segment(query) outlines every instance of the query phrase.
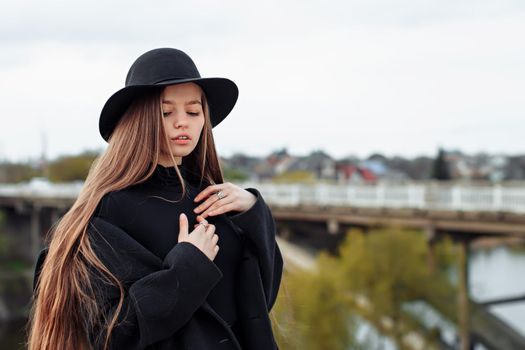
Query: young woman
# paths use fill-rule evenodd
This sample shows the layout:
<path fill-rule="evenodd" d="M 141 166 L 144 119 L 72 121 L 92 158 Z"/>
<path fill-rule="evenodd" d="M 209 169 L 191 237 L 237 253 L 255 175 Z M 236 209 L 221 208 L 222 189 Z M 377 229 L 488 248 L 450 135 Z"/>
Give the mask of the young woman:
<path fill-rule="evenodd" d="M 224 182 L 214 143 L 212 129 L 226 117 L 236 103 L 238 92 L 236 84 L 225 78 L 202 78 L 191 58 L 178 49 L 162 48 L 146 52 L 135 61 L 128 72 L 125 87 L 111 96 L 103 108 L 99 123 L 100 133 L 109 146 L 93 163 L 82 190 L 74 204 L 55 226 L 47 245 L 38 258 L 34 279 L 34 300 L 30 314 L 28 349 L 189 349 L 193 350 L 228 349 L 277 349 L 269 316 L 280 286 L 283 260 L 275 239 L 276 232 L 274 219 L 260 192 L 254 188 L 243 189 L 232 183 Z"/>

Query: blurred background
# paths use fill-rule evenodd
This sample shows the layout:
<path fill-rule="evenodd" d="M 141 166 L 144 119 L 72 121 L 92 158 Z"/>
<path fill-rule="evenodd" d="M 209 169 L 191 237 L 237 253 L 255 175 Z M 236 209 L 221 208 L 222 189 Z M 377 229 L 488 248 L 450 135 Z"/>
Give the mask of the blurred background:
<path fill-rule="evenodd" d="M 279 296 L 271 315 L 280 349 L 525 349 L 525 147 L 523 142 L 525 102 L 525 2 L 516 0 L 340 1 L 154 1 L 71 2 L 51 0 L 0 3 L 0 122 L 0 349 L 23 349 L 35 259 L 51 226 L 70 208 L 80 190 L 91 163 L 107 146 L 98 133 L 98 115 L 108 97 L 123 86 L 130 64 L 142 53 L 155 47 L 176 47 L 190 54 L 203 76 L 222 76 L 234 80 L 240 88 L 239 99 L 232 113 L 213 132 L 226 179 L 245 187 L 257 186 L 272 209 L 278 230 L 278 243 L 284 255 L 285 270 Z"/>

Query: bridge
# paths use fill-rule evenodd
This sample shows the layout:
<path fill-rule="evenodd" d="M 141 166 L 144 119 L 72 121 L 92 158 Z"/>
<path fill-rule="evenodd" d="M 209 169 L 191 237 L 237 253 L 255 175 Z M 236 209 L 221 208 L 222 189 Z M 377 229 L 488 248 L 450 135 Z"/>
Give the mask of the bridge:
<path fill-rule="evenodd" d="M 283 223 L 283 236 L 289 234 L 286 223 L 293 222 L 297 231 L 297 225 L 308 226 L 309 236 L 316 237 L 333 249 L 337 245 L 339 234 L 349 227 L 360 227 L 364 229 L 380 226 L 399 226 L 424 229 L 431 244 L 443 234 L 451 235 L 458 239 L 469 240 L 489 235 L 525 237 L 525 182 L 516 182 L 495 184 L 481 183 L 455 183 L 423 182 L 363 184 L 344 185 L 327 183 L 305 184 L 282 184 L 245 182 L 237 184 L 242 187 L 255 187 L 259 189 L 272 209 L 276 219 Z M 0 184 L 0 208 L 29 217 L 32 249 L 27 252 L 34 257 L 40 248 L 43 227 L 50 227 L 72 204 L 83 186 L 83 182 L 53 184 L 42 178 L 35 178 L 30 183 L 14 184 Z M 331 237 L 325 236 L 327 230 Z M 11 225 L 19 225 L 15 221 Z"/>
<path fill-rule="evenodd" d="M 525 239 L 525 182 L 516 182 L 495 184 L 483 183 L 450 183 L 430 182 L 380 183 L 373 185 L 342 185 L 327 183 L 305 184 L 285 184 L 245 182 L 237 184 L 244 188 L 255 187 L 260 190 L 278 222 L 281 236 L 288 239 L 292 234 L 308 238 L 313 245 L 334 251 L 348 228 L 357 227 L 366 231 L 370 228 L 397 226 L 422 229 L 426 234 L 430 248 L 429 264 L 432 265 L 433 244 L 444 235 L 450 236 L 465 246 L 464 251 L 468 255 L 468 246 L 473 239 L 488 236 L 511 237 L 518 239 Z M 53 184 L 41 178 L 35 178 L 29 183 L 6 185 L 0 183 L 0 206 L 8 215 L 9 221 L 6 230 L 16 232 L 28 232 L 29 241 L 22 244 L 24 251 L 19 253 L 30 259 L 38 253 L 47 230 L 73 204 L 84 182 Z"/>

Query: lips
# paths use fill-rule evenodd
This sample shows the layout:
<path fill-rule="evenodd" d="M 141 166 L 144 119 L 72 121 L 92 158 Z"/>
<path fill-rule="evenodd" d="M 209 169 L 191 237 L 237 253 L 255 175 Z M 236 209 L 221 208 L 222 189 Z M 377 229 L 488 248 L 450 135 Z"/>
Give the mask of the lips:
<path fill-rule="evenodd" d="M 174 140 L 178 139 L 183 140 L 191 140 L 191 137 L 187 134 L 180 134 L 170 139 Z M 188 138 L 180 138 L 184 136 L 185 136 Z"/>

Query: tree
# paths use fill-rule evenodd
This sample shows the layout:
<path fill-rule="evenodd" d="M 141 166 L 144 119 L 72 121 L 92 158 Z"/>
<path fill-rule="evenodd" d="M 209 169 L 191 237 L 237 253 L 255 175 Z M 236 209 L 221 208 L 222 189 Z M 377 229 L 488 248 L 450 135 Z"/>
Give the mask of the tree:
<path fill-rule="evenodd" d="M 404 311 L 404 305 L 413 301 L 424 300 L 440 310 L 450 307 L 450 301 L 455 300 L 455 290 L 448 280 L 445 267 L 452 263 L 453 259 L 451 241 L 444 241 L 436 245 L 436 257 L 439 268 L 434 272 L 429 269 L 427 263 L 428 246 L 422 231 L 404 230 L 398 228 L 370 230 L 366 235 L 356 230 L 351 231 L 339 249 L 339 263 L 341 290 L 352 295 L 357 308 L 357 296 L 367 299 L 368 308 L 358 307 L 360 314 L 403 348 L 402 340 L 405 335 L 414 330 L 424 331 L 412 317 Z M 427 333 L 428 349 L 435 340 Z M 386 328 L 383 321 L 386 316 L 393 322 Z"/>
<path fill-rule="evenodd" d="M 23 163 L 14 163 L 6 162 L 1 164 L 0 165 L 0 183 L 13 183 L 24 182 L 28 181 L 33 177 L 37 176 L 41 176 L 41 172 L 29 164 Z"/>
<path fill-rule="evenodd" d="M 371 229 L 366 235 L 358 230 L 351 229 L 340 246 L 336 257 L 324 251 L 317 256 L 314 270 L 285 272 L 279 294 L 272 313 L 274 317 L 273 324 L 277 342 L 282 350 L 295 349 L 378 349 L 356 337 L 358 326 L 363 320 L 374 328 L 379 334 L 396 343 L 399 349 L 407 348 L 404 340 L 406 336 L 415 332 L 423 337 L 424 349 L 438 349 L 439 332 L 424 327 L 417 316 L 418 311 L 407 312 L 407 305 L 413 302 L 424 301 L 446 315 L 454 315 L 456 291 L 449 281 L 447 273 L 455 257 L 451 241 L 446 239 L 435 245 L 436 270 L 429 270 L 427 263 L 428 246 L 423 232 L 397 228 Z"/>
<path fill-rule="evenodd" d="M 247 173 L 243 171 L 236 168 L 228 167 L 223 167 L 223 174 L 225 181 L 237 181 L 241 182 L 242 181 L 246 181 L 249 177 Z"/>
<path fill-rule="evenodd" d="M 343 294 L 338 291 L 336 280 L 340 277 L 336 274 L 331 274 L 329 268 L 315 271 L 303 271 L 291 273 L 285 270 L 280 288 L 280 292 L 271 315 L 276 339 L 280 349 L 285 350 L 299 349 L 308 350 L 334 350 L 359 349 L 355 339 L 357 325 L 343 298 Z"/>
<path fill-rule="evenodd" d="M 78 155 L 70 156 L 62 156 L 51 162 L 49 166 L 49 176 L 51 181 L 58 182 L 80 181 L 84 181 L 95 158 L 99 155 L 99 151 L 86 151 Z"/>
<path fill-rule="evenodd" d="M 432 178 L 434 179 L 441 180 L 450 180 L 451 178 L 450 170 L 449 169 L 448 164 L 445 158 L 445 151 L 441 148 L 439 148 L 437 157 L 436 158 L 433 164 L 432 174 Z"/>
<path fill-rule="evenodd" d="M 286 171 L 280 174 L 273 177 L 271 182 L 278 183 L 316 183 L 316 178 L 315 174 L 311 171 L 307 170 L 293 170 L 291 171 Z"/>

